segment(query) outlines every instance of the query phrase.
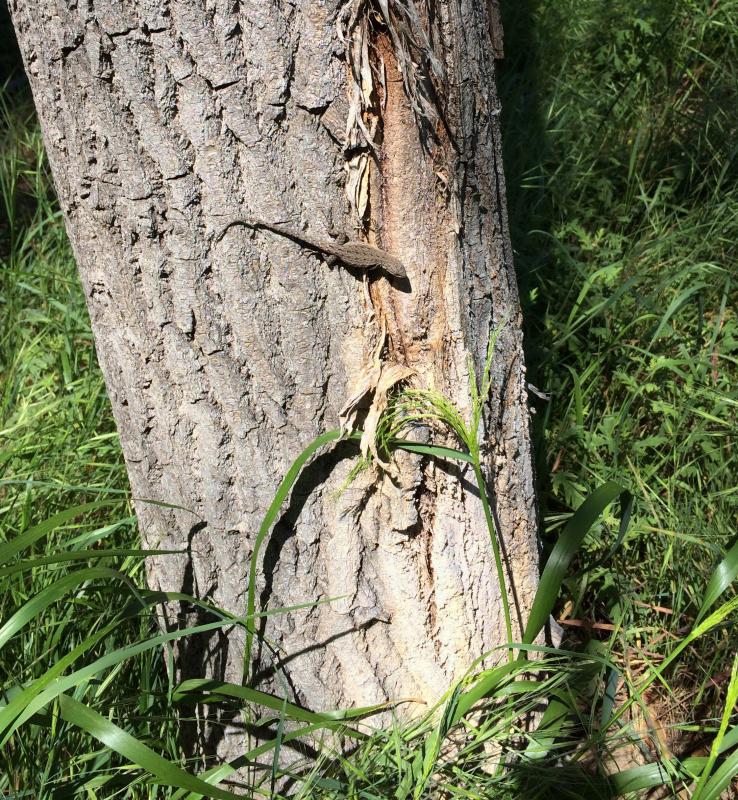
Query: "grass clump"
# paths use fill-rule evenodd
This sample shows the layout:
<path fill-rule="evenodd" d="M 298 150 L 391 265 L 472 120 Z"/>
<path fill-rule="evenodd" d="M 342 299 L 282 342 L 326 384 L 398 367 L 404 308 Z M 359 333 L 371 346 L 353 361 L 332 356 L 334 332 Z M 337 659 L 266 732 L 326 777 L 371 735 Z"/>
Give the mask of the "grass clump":
<path fill-rule="evenodd" d="M 508 60 L 503 67 L 503 109 L 513 237 L 524 296 L 531 381 L 552 395 L 551 403 L 536 403 L 537 463 L 549 537 L 554 537 L 567 512 L 603 480 L 615 480 L 634 489 L 638 512 L 614 557 L 612 524 L 588 540 L 568 581 L 562 611 L 570 631 L 614 650 L 622 667 L 643 672 L 666 657 L 696 616 L 708 578 L 734 540 L 738 515 L 738 328 L 735 262 L 738 256 L 738 169 L 735 144 L 738 127 L 738 2 L 507 3 Z M 732 625 L 691 651 L 662 688 L 649 692 L 650 713 L 663 721 L 666 741 L 683 753 L 699 745 L 701 723 L 720 714 L 737 639 Z"/>

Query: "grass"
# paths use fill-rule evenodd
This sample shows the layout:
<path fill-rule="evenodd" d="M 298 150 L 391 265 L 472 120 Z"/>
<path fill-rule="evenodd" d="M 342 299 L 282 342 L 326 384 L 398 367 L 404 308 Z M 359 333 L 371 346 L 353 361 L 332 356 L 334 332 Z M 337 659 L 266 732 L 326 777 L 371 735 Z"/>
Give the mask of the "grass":
<path fill-rule="evenodd" d="M 124 576 L 135 584 L 143 583 L 143 559 L 137 551 L 137 532 L 128 500 L 127 479 L 109 404 L 96 360 L 84 299 L 52 188 L 38 127 L 28 97 L 5 94 L 1 132 L 0 191 L 5 213 L 0 229 L 0 479 L 0 547 L 5 557 L 0 565 L 0 613 L 5 631 L 14 614 L 46 593 L 65 590 L 58 600 L 36 610 L 14 636 L 4 637 L 0 658 L 0 677 L 7 701 L 25 687 L 48 676 L 51 666 L 76 649 L 78 659 L 91 660 L 125 641 L 149 634 L 154 620 L 131 614 L 132 594 L 120 579 Z M 50 797 L 63 785 L 68 787 L 85 774 L 99 774 L 119 761 L 112 752 L 90 745 L 89 737 L 60 718 L 42 716 L 5 740 L 0 750 L 0 792 L 6 796 L 32 787 L 36 797 Z M 162 749 L 177 756 L 173 725 L 159 724 L 151 714 L 164 687 L 161 652 L 150 652 L 110 671 L 85 693 L 94 707 L 126 716 L 142 735 L 158 740 Z M 16 554 L 4 552 L 10 543 L 20 542 L 24 535 L 30 543 Z M 119 574 L 101 579 L 90 569 L 113 569 Z M 63 517 L 44 529 L 44 520 L 59 514 Z M 76 513 L 64 513 L 83 504 L 87 506 Z"/>
<path fill-rule="evenodd" d="M 536 431 L 538 472 L 550 530 L 556 530 L 558 512 L 577 505 L 602 479 L 614 479 L 632 488 L 638 499 L 636 515 L 616 560 L 601 564 L 613 539 L 593 537 L 568 583 L 569 597 L 563 610 L 571 619 L 615 624 L 620 633 L 606 642 L 624 661 L 635 649 L 658 661 L 695 615 L 707 577 L 735 538 L 738 515 L 738 469 L 735 433 L 738 428 L 738 329 L 735 261 L 738 254 L 738 166 L 735 143 L 738 130 L 738 3 L 563 3 L 549 9 L 534 3 L 507 5 L 507 32 L 530 41 L 512 50 L 503 78 L 505 125 L 517 135 L 507 137 L 506 165 L 511 194 L 513 236 L 526 300 L 528 355 L 533 382 L 553 395 L 550 404 L 539 404 Z M 676 728 L 715 712 L 724 694 L 736 639 L 729 629 L 694 651 L 663 693 L 649 698 Z"/>
<path fill-rule="evenodd" d="M 276 779 L 291 774 L 295 796 L 323 798 L 513 798 L 646 796 L 653 786 L 674 797 L 686 786 L 698 800 L 721 797 L 738 772 L 736 637 L 738 361 L 735 264 L 738 253 L 738 2 L 503 2 L 508 54 L 500 76 L 512 235 L 524 304 L 530 380 L 552 398 L 535 402 L 534 432 L 547 561 L 538 616 L 546 616 L 554 595 L 567 638 L 560 652 L 539 654 L 535 674 L 521 657 L 495 670 L 471 670 L 434 711 L 410 727 L 397 724 L 372 732 L 355 717 L 313 715 L 243 687 L 203 684 L 169 685 L 163 663 L 178 632 L 162 635 L 151 609 L 161 598 L 147 593 L 122 457 L 95 355 L 82 293 L 51 186 L 40 137 L 27 98 L 4 92 L 0 186 L 6 221 L 0 221 L 0 572 L 2 623 L 0 630 L 0 792 L 8 796 L 193 798 L 212 791 L 197 781 L 236 780 L 232 766 L 208 773 L 182 756 L 180 725 L 193 696 L 216 705 L 265 706 L 276 737 L 260 756 L 273 759 L 273 768 L 250 772 L 253 796 L 277 796 Z M 278 751 L 294 735 L 287 718 L 312 740 L 318 754 L 285 768 Z M 349 755 L 337 752 L 330 734 L 339 724 L 356 742 Z M 635 496 L 633 512 L 610 505 L 618 484 Z M 204 624 L 254 626 L 214 608 Z M 58 691 L 62 693 L 36 709 L 33 701 Z"/>

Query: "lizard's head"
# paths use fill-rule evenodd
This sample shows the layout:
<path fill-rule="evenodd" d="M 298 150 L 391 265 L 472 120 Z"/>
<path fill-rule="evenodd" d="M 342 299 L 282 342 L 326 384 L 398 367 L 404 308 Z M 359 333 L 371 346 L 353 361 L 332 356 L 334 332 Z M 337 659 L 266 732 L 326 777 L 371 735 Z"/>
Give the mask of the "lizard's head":
<path fill-rule="evenodd" d="M 381 267 L 388 273 L 397 278 L 407 278 L 407 273 L 404 266 L 400 260 L 386 253 Z"/>

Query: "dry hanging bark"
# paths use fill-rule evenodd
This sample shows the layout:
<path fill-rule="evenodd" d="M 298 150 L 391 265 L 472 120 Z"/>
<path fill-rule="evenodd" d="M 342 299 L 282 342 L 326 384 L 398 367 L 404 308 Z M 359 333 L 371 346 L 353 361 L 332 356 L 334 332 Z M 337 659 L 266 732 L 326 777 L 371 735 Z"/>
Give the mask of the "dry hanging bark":
<path fill-rule="evenodd" d="M 379 0 L 371 2 L 248 0 L 85 0 L 11 0 L 13 17 L 40 117 L 58 194 L 86 293 L 100 361 L 115 414 L 134 496 L 178 505 L 187 511 L 136 502 L 145 545 L 186 549 L 186 554 L 150 561 L 151 587 L 194 593 L 238 614 L 245 610 L 248 562 L 256 530 L 284 471 L 309 440 L 338 424 L 340 410 L 366 377 L 377 351 L 381 369 L 412 369 L 421 383 L 439 389 L 463 409 L 469 407 L 467 355 L 480 367 L 491 331 L 504 321 L 494 358 L 492 392 L 484 422 L 487 465 L 520 624 L 538 581 L 538 552 L 519 308 L 506 216 L 490 8 L 477 0 Z M 400 696 L 433 702 L 483 652 L 505 642 L 499 589 L 480 503 L 463 468 L 407 454 L 397 456 L 398 474 L 365 472 L 337 498 L 356 456 L 346 445 L 316 459 L 301 480 L 268 542 L 259 576 L 259 606 L 272 608 L 339 597 L 337 601 L 269 619 L 264 631 L 279 652 L 260 651 L 260 684 L 287 686 L 291 699 L 315 708 L 369 704 Z M 323 239 L 332 228 L 367 238 L 404 262 L 410 286 L 395 285 L 378 273 L 365 284 L 355 271 L 325 265 L 317 255 L 276 234 L 239 226 L 217 240 L 225 220 L 238 216 L 285 223 Z M 179 649 L 179 673 L 239 680 L 244 637 L 236 633 Z M 226 757 L 242 748 L 238 729 L 210 725 L 199 732 Z"/>

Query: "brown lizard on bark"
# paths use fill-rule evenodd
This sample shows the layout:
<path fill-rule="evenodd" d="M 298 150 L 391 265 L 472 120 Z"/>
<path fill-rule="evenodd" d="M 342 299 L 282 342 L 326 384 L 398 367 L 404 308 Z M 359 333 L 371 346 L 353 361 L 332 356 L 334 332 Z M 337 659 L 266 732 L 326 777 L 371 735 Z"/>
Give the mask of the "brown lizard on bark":
<path fill-rule="evenodd" d="M 364 242 L 350 241 L 343 243 L 316 239 L 290 228 L 260 220 L 234 219 L 227 223 L 216 236 L 216 241 L 220 241 L 228 230 L 235 225 L 242 225 L 256 229 L 265 229 L 292 240 L 319 253 L 330 266 L 337 261 L 347 266 L 365 270 L 378 268 L 396 278 L 407 279 L 406 269 L 399 260 L 382 250 Z"/>

